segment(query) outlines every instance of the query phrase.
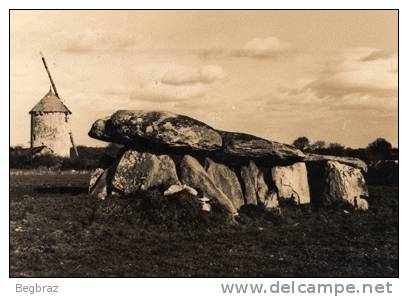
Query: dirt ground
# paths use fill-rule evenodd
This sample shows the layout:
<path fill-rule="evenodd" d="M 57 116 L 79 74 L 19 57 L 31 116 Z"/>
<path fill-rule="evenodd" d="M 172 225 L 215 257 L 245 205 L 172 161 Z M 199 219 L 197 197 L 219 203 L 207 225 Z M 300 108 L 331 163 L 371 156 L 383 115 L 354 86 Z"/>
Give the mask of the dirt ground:
<path fill-rule="evenodd" d="M 165 197 L 131 197 L 134 201 L 130 204 L 125 200 L 100 203 L 87 197 L 88 174 L 75 172 L 57 173 L 38 173 L 22 171 L 11 173 L 10 200 L 10 276 L 15 277 L 398 277 L 398 187 L 370 186 L 370 210 L 366 212 L 354 211 L 340 204 L 329 209 L 314 210 L 309 207 L 284 207 L 281 215 L 267 213 L 254 207 L 242 210 L 238 224 L 223 222 L 221 212 L 208 215 L 200 213 L 187 197 L 175 197 L 163 203 Z"/>

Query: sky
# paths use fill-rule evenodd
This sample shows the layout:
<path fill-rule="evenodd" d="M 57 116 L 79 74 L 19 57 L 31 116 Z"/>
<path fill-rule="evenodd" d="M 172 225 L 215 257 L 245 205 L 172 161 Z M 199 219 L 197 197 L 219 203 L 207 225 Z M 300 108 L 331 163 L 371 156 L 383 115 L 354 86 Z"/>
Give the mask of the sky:
<path fill-rule="evenodd" d="M 275 141 L 290 143 L 299 136 L 306 136 L 313 142 L 319 140 L 340 143 L 349 147 L 364 147 L 379 136 L 398 146 L 398 38 L 397 11 L 258 11 L 12 11 L 10 18 L 10 103 L 11 145 L 29 146 L 30 120 L 28 112 L 49 90 L 50 84 L 41 60 L 40 51 L 44 54 L 62 100 L 72 112 L 71 127 L 77 145 L 102 146 L 107 144 L 90 138 L 87 134 L 94 120 L 108 116 L 120 109 L 164 110 L 193 117 L 217 129 L 249 133 Z"/>

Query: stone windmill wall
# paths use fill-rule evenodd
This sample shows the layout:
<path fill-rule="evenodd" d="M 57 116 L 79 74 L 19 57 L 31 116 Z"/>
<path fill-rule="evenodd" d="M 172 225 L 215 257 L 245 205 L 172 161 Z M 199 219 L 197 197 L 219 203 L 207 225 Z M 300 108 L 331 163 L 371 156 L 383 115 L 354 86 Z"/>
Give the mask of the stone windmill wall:
<path fill-rule="evenodd" d="M 31 149 L 38 147 L 45 146 L 51 150 L 53 154 L 65 157 L 70 157 L 70 149 L 71 145 L 69 133 L 70 132 L 69 117 L 71 113 L 61 100 L 54 95 L 51 90 L 37 103 L 37 105 L 30 111 L 31 119 Z"/>

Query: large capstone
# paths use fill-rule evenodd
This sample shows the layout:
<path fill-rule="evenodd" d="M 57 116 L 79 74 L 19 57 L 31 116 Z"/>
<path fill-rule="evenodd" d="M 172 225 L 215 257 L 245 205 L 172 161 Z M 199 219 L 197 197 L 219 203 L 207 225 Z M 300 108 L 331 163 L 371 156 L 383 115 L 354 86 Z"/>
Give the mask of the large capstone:
<path fill-rule="evenodd" d="M 107 124 L 110 117 L 107 117 L 103 119 L 99 119 L 94 122 L 88 134 L 90 137 L 101 140 L 110 142 L 111 138 L 112 138 L 108 133 Z"/>
<path fill-rule="evenodd" d="M 183 157 L 180 166 L 180 179 L 182 183 L 201 191 L 203 195 L 216 201 L 226 209 L 233 216 L 237 214 L 237 210 L 230 198 L 225 195 L 222 190 L 220 190 L 201 165 L 198 160 L 197 160 L 191 156 L 187 155 Z"/>
<path fill-rule="evenodd" d="M 243 195 L 240 184 L 238 178 L 234 172 L 225 165 L 217 163 L 206 157 L 205 163 L 205 167 L 207 171 L 208 176 L 212 179 L 216 186 L 229 198 L 230 198 L 236 209 L 238 209 L 244 204 L 244 200 Z"/>
<path fill-rule="evenodd" d="M 152 111 L 126 110 L 121 110 L 114 113 L 109 119 L 97 120 L 93 125 L 89 133 L 91 137 L 102 140 L 136 147 L 145 146 L 150 148 L 165 149 L 172 149 L 200 151 L 213 151 L 221 148 L 222 144 L 222 139 L 220 134 L 215 130 L 204 123 L 189 117 L 168 112 Z"/>
<path fill-rule="evenodd" d="M 289 145 L 271 141 L 247 134 L 239 133 L 225 132 L 221 132 L 223 140 L 223 152 L 224 158 L 226 158 L 238 161 L 245 160 L 251 160 L 264 167 L 269 167 L 282 164 L 291 164 L 303 160 L 304 156 L 303 152 Z"/>
<path fill-rule="evenodd" d="M 308 182 L 307 172 L 305 163 L 300 162 L 289 166 L 277 166 L 272 168 L 272 180 L 277 190 L 279 198 L 284 199 L 289 199 L 293 200 L 297 204 L 305 204 L 310 203 L 310 194 Z"/>
<path fill-rule="evenodd" d="M 168 155 L 160 155 L 158 156 L 150 153 L 131 150 L 127 150 L 122 156 L 116 167 L 112 180 L 112 187 L 119 192 L 125 194 L 129 194 L 141 191 L 145 191 L 154 188 L 166 189 L 172 185 L 180 183 L 178 179 L 175 163 Z"/>
<path fill-rule="evenodd" d="M 363 172 L 367 172 L 367 168 L 368 168 L 366 163 L 360 159 L 351 157 L 347 157 L 335 156 L 327 155 L 311 154 L 307 154 L 305 158 L 305 162 L 321 162 L 334 161 L 362 170 Z"/>

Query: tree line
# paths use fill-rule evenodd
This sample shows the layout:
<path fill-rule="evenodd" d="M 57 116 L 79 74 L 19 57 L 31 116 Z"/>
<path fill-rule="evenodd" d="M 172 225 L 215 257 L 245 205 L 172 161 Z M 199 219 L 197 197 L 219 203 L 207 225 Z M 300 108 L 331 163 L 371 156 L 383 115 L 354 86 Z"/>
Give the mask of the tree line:
<path fill-rule="evenodd" d="M 295 147 L 305 152 L 311 153 L 315 153 L 319 154 L 340 156 L 355 157 L 366 161 L 381 160 L 398 160 L 398 148 L 393 148 L 390 142 L 385 139 L 380 137 L 376 139 L 372 142 L 367 145 L 367 147 L 355 149 L 347 147 L 341 144 L 335 142 L 333 143 L 326 143 L 325 141 L 319 140 L 312 143 L 307 137 L 303 136 L 295 139 L 292 144 Z"/>

